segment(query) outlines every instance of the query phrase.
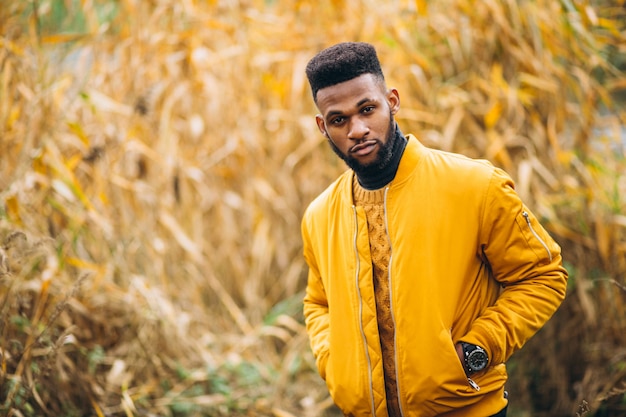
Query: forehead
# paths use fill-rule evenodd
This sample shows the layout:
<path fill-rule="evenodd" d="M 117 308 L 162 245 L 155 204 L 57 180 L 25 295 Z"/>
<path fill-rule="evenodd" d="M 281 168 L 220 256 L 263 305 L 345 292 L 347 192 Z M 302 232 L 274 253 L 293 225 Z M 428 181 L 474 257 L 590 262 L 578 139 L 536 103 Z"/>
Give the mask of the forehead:
<path fill-rule="evenodd" d="M 318 90 L 317 95 L 317 107 L 324 115 L 327 111 L 334 110 L 340 110 L 345 107 L 353 107 L 357 106 L 364 100 L 380 100 L 384 99 L 384 86 L 377 77 L 371 74 L 363 74 L 353 79 Z"/>

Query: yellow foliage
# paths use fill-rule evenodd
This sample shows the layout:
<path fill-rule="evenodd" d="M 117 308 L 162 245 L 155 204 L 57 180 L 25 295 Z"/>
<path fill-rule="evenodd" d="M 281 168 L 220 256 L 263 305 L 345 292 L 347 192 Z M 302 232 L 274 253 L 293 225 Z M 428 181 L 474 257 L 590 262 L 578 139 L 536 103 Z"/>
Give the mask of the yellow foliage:
<path fill-rule="evenodd" d="M 17 228 L 34 236 L 13 261 L 29 260 L 8 275 L 0 262 L 0 313 L 5 321 L 21 312 L 47 328 L 6 326 L 0 341 L 1 352 L 8 352 L 7 340 L 29 340 L 38 355 L 2 355 L 0 387 L 25 375 L 25 385 L 46 387 L 33 395 L 32 406 L 60 416 L 62 403 L 88 404 L 82 414 L 135 415 L 140 400 L 164 416 L 179 399 L 219 415 L 234 400 L 251 415 L 332 415 L 333 409 L 307 346 L 299 309 L 306 271 L 301 252 L 299 220 L 306 205 L 346 167 L 329 150 L 314 121 L 315 109 L 303 70 L 309 58 L 323 47 L 349 39 L 375 43 L 389 84 L 399 89 L 403 104 L 397 118 L 404 132 L 414 134 L 428 145 L 487 159 L 508 170 L 562 246 L 572 273 L 573 298 L 587 306 L 562 325 L 594 322 L 595 344 L 589 369 L 607 371 L 612 343 L 624 345 L 623 292 L 616 286 L 605 288 L 591 280 L 598 273 L 622 285 L 626 266 L 626 172 L 623 137 L 624 111 L 616 99 L 626 88 L 626 77 L 617 64 L 624 51 L 624 11 L 588 2 L 514 1 L 426 0 L 386 1 L 274 1 L 160 0 L 80 1 L 52 30 L 50 6 L 70 3 L 56 2 L 14 2 L 0 9 L 0 208 L 0 249 L 10 252 L 4 238 Z M 596 373 L 582 381 L 555 381 L 567 372 L 556 362 L 543 383 L 559 397 L 550 399 L 560 408 L 583 399 L 564 397 L 585 391 L 590 401 L 610 391 L 607 374 Z M 247 390 L 232 380 L 232 397 L 205 392 L 183 399 L 187 388 L 207 389 L 216 371 L 243 365 L 257 365 L 259 385 Z M 105 358 L 87 373 L 79 353 L 92 351 L 102 346 Z M 32 255 L 43 241 L 52 243 L 59 264 Z M 49 364 L 61 364 L 49 380 L 31 370 Z M 259 386 L 268 387 L 265 400 L 249 401 Z M 577 347 L 583 337 L 573 338 L 548 342 Z M 185 380 L 183 367 L 197 370 Z"/>

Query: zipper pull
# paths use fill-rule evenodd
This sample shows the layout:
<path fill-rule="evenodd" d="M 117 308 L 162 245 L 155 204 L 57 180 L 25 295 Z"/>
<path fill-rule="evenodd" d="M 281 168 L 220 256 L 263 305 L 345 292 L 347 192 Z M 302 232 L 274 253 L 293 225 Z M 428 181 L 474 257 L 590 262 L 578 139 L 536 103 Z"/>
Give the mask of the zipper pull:
<path fill-rule="evenodd" d="M 480 387 L 475 381 L 468 377 L 467 379 L 469 383 L 476 391 L 480 391 Z"/>

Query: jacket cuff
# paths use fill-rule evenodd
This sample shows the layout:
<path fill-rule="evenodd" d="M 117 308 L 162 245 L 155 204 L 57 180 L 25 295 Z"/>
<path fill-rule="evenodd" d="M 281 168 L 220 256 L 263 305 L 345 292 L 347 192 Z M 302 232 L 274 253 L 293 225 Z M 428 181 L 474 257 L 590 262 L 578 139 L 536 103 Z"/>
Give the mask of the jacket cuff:
<path fill-rule="evenodd" d="M 504 362 L 505 358 L 503 357 L 502 352 L 495 338 L 487 328 L 474 328 L 468 333 L 459 339 L 461 341 L 479 346 L 486 350 L 489 360 L 489 366 L 497 365 Z"/>

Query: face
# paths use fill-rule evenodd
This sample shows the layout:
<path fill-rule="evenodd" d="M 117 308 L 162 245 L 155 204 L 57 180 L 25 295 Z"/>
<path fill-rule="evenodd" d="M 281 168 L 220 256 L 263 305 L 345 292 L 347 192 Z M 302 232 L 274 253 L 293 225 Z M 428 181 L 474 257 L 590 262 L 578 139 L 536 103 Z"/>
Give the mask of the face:
<path fill-rule="evenodd" d="M 395 125 L 394 116 L 398 111 L 400 102 L 397 90 L 393 89 L 387 90 L 384 83 L 371 74 L 365 74 L 348 81 L 321 89 L 317 93 L 317 106 L 321 113 L 316 116 L 316 121 L 319 129 L 328 139 L 331 146 L 337 155 L 343 159 L 357 174 L 372 170 L 384 168 L 391 158 L 392 141 L 395 137 Z"/>

